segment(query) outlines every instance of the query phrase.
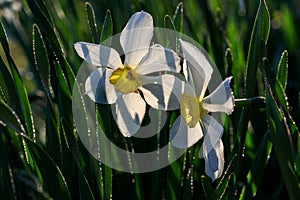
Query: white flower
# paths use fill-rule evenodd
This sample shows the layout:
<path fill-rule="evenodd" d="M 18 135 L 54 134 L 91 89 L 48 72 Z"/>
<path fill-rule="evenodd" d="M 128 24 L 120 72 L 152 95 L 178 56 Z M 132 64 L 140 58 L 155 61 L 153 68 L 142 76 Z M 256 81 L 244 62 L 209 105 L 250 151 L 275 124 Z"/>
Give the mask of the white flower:
<path fill-rule="evenodd" d="M 85 87 L 86 93 L 93 101 L 104 104 L 112 104 L 112 112 L 118 126 L 122 134 L 127 137 L 134 135 L 140 127 L 145 113 L 146 105 L 145 101 L 154 108 L 164 110 L 178 109 L 179 105 L 178 97 L 183 88 L 182 81 L 175 76 L 163 73 L 156 73 L 165 71 L 180 72 L 179 58 L 177 54 L 171 50 L 158 45 L 150 46 L 153 35 L 153 20 L 150 14 L 142 11 L 137 13 L 132 16 L 123 30 L 120 35 L 120 43 L 125 55 L 124 63 L 122 63 L 120 56 L 115 49 L 105 46 L 82 42 L 75 43 L 75 48 L 79 56 L 89 63 L 101 67 L 94 70 L 85 82 Z M 163 74 L 159 76 L 153 76 L 156 74 Z M 141 95 L 143 95 L 145 102 Z"/>
<path fill-rule="evenodd" d="M 187 42 L 181 40 L 181 47 L 187 63 L 187 75 L 188 83 L 180 100 L 180 116 L 175 120 L 170 134 L 171 141 L 174 146 L 178 148 L 187 148 L 193 145 L 204 135 L 204 140 L 200 154 L 200 157 L 204 157 L 205 161 L 205 169 L 207 174 L 214 180 L 222 174 L 224 165 L 223 144 L 221 140 L 221 137 L 223 133 L 223 128 L 221 124 L 211 116 L 207 112 L 224 112 L 227 114 L 231 114 L 234 106 L 234 97 L 230 88 L 230 81 L 232 77 L 227 78 L 208 96 L 204 98 L 204 95 L 211 77 L 213 70 L 211 65 L 203 53 L 193 45 Z"/>

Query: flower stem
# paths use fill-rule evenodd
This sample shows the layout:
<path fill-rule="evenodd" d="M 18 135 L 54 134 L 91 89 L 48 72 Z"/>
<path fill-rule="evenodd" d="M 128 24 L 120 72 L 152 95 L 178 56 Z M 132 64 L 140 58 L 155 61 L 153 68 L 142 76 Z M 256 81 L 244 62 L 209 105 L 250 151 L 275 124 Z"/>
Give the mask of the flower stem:
<path fill-rule="evenodd" d="M 248 107 L 252 106 L 260 108 L 265 107 L 265 97 L 259 96 L 250 98 L 235 99 L 235 107 Z"/>

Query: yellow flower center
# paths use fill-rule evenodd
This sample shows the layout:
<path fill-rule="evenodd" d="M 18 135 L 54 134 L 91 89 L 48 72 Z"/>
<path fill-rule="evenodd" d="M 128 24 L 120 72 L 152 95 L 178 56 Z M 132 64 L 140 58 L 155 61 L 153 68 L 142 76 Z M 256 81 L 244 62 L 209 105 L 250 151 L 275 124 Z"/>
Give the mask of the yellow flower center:
<path fill-rule="evenodd" d="M 117 90 L 122 93 L 127 94 L 127 93 L 136 92 L 138 87 L 140 86 L 140 83 L 138 75 L 134 70 L 127 66 L 123 66 L 113 71 L 109 79 L 110 83 L 114 85 L 116 90 Z"/>
<path fill-rule="evenodd" d="M 181 115 L 185 121 L 187 125 L 191 128 L 195 127 L 197 123 L 198 122 L 200 121 L 204 110 L 203 109 L 201 105 L 201 101 L 200 101 L 196 98 L 188 94 L 184 93 L 181 98 L 180 103 L 180 111 Z"/>

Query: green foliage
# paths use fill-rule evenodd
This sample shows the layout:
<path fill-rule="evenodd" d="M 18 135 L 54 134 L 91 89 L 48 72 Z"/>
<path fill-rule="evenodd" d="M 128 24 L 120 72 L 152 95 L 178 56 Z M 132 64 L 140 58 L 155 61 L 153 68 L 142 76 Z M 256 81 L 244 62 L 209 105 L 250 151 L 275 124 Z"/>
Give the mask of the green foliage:
<path fill-rule="evenodd" d="M 295 1 L 230 1 L 226 0 L 176 1 L 123 1 L 111 0 L 106 2 L 93 0 L 86 2 L 67 0 L 22 0 L 23 7 L 14 20 L 9 20 L 6 15 L 1 16 L 0 41 L 0 193 L 4 199 L 117 199 L 125 198 L 134 199 L 278 199 L 286 198 L 300 199 L 299 185 L 300 171 L 300 133 L 298 128 L 300 119 L 299 97 L 300 83 L 300 58 L 297 49 L 299 42 L 296 32 L 300 19 Z M 81 127 L 76 127 L 74 122 L 75 118 L 72 113 L 72 96 L 82 94 L 84 87 L 75 81 L 75 76 L 82 62 L 75 52 L 73 45 L 79 41 L 100 43 L 120 32 L 132 14 L 141 10 L 149 12 L 153 17 L 155 25 L 178 31 L 189 35 L 203 46 L 216 63 L 222 77 L 232 76 L 236 107 L 233 115 L 225 117 L 223 140 L 225 152 L 225 169 L 222 177 L 213 182 L 205 175 L 204 159 L 198 158 L 202 141 L 186 151 L 178 160 L 166 167 L 157 171 L 140 174 L 120 172 L 103 164 L 87 152 L 77 132 L 87 129 L 87 124 L 83 122 Z M 138 139 L 124 139 L 113 121 L 109 106 L 97 104 L 97 123 L 113 141 L 121 147 L 128 150 L 145 151 L 150 143 L 155 150 L 167 144 L 170 128 L 177 115 L 176 111 L 168 113 L 166 124 L 158 134 L 145 142 Z M 178 40 L 180 34 L 162 36 L 173 49 L 180 50 Z M 25 53 L 23 62 L 18 62 L 19 55 L 15 55 L 15 48 L 21 48 Z M 80 110 L 86 110 L 82 100 L 75 105 Z M 31 73 L 33 78 L 28 80 L 26 73 Z M 10 5 L 1 5 L 0 10 Z M 115 152 L 110 152 L 109 156 L 113 156 Z"/>

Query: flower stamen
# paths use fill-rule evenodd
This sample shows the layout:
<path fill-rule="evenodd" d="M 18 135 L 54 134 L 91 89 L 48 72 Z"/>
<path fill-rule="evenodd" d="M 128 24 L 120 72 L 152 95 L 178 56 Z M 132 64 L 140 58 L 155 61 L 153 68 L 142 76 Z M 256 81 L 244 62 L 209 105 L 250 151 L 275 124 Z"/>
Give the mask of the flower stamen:
<path fill-rule="evenodd" d="M 111 75 L 109 79 L 109 82 L 115 86 L 115 89 L 122 93 L 126 94 L 129 93 L 137 91 L 137 90 L 140 85 L 140 83 L 138 75 L 134 70 L 127 66 L 122 66 L 115 70 Z"/>
<path fill-rule="evenodd" d="M 181 98 L 180 103 L 180 112 L 186 124 L 191 128 L 195 127 L 197 123 L 201 120 L 201 116 L 203 111 L 201 104 L 201 103 L 197 98 L 190 95 L 186 93 L 184 93 Z"/>

